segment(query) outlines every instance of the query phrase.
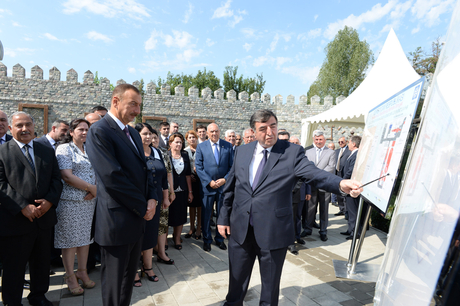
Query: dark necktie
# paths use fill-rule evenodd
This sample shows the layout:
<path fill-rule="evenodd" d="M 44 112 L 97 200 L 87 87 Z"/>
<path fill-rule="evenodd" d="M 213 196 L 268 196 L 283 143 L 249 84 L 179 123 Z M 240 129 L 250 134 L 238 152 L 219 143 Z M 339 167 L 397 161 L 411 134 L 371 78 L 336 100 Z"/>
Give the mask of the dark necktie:
<path fill-rule="evenodd" d="M 24 147 L 25 156 L 34 173 L 35 173 L 35 168 L 34 163 L 29 152 L 29 149 L 30 147 L 27 143 Z"/>
<path fill-rule="evenodd" d="M 219 152 L 218 148 L 217 143 L 214 143 L 215 148 L 214 152 L 214 156 L 216 161 L 216 164 L 219 165 Z"/>
<path fill-rule="evenodd" d="M 264 148 L 263 153 L 264 155 L 260 163 L 256 172 L 256 174 L 253 181 L 252 187 L 253 191 L 256 187 L 260 179 L 262 172 L 267 160 L 268 155 L 268 151 L 265 149 Z M 252 207 L 252 205 L 250 209 L 250 213 L 249 222 L 252 227 L 253 225 Z"/>
<path fill-rule="evenodd" d="M 130 140 L 131 140 L 129 131 L 128 126 L 125 126 L 125 128 L 123 130 L 128 138 Z"/>
<path fill-rule="evenodd" d="M 259 181 L 264 167 L 267 161 L 268 156 L 268 152 L 265 148 L 263 151 L 263 153 L 264 155 L 259 165 L 257 170 L 253 181 L 252 187 L 253 191 L 256 187 Z"/>

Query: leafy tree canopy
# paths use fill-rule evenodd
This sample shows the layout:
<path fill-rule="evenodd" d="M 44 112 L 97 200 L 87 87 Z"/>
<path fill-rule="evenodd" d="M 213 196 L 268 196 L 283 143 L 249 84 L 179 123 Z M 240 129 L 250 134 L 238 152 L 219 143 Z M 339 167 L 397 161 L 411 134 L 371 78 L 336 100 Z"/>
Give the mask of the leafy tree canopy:
<path fill-rule="evenodd" d="M 255 92 L 258 92 L 261 97 L 266 83 L 263 78 L 263 74 L 256 74 L 256 77 L 252 78 L 244 78 L 243 75 L 238 76 L 238 66 L 234 67 L 230 66 L 225 67 L 223 83 L 224 91 L 227 92 L 233 89 L 236 93 L 237 97 L 240 92 L 246 91 L 250 95 Z"/>
<path fill-rule="evenodd" d="M 417 73 L 423 76 L 429 73 L 434 73 L 436 68 L 437 63 L 443 46 L 440 40 L 439 36 L 431 45 L 431 54 L 426 54 L 421 47 L 417 47 L 414 52 L 409 52 L 408 58 L 412 65 L 412 66 Z"/>
<path fill-rule="evenodd" d="M 374 61 L 373 54 L 368 44 L 365 40 L 361 41 L 357 31 L 351 27 L 345 26 L 345 28 L 339 31 L 331 42 L 325 47 L 326 58 L 323 63 L 317 78 L 310 87 L 307 96 L 309 103 L 312 96 L 317 95 L 323 98 L 330 94 L 334 99 L 341 95 L 348 96 L 359 86 L 364 79 L 366 70 Z"/>

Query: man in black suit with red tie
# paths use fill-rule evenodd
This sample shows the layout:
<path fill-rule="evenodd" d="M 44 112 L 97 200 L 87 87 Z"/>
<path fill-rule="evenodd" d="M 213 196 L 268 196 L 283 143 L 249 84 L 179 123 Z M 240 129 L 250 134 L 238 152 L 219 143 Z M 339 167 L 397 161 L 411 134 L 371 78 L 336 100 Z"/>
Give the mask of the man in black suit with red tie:
<path fill-rule="evenodd" d="M 101 283 L 103 306 L 128 306 L 131 299 L 133 284 L 141 252 L 141 247 L 145 226 L 145 220 L 151 220 L 154 216 L 158 198 L 155 192 L 152 176 L 147 168 L 142 142 L 139 133 L 128 125 L 140 112 L 140 107 L 142 100 L 139 90 L 131 84 L 120 84 L 112 92 L 111 108 L 105 117 L 94 124 L 89 130 L 86 143 L 88 156 L 95 171 L 97 182 L 97 200 L 95 218 L 95 240 L 101 247 Z"/>
<path fill-rule="evenodd" d="M 44 296 L 49 287 L 49 268 L 51 229 L 57 222 L 55 209 L 58 204 L 62 189 L 62 185 L 59 167 L 53 150 L 45 145 L 33 142 L 34 134 L 34 123 L 32 117 L 24 112 L 17 112 L 11 115 L 9 128 L 13 136 L 12 140 L 0 146 L 0 249 L 3 259 L 2 298 L 4 305 L 16 306 L 21 304 L 25 271 L 27 262 L 29 262 L 30 284 L 29 305 L 52 306 L 51 302 Z"/>
<path fill-rule="evenodd" d="M 294 240 L 294 228 L 292 210 L 292 191 L 295 184 L 301 178 L 313 186 L 337 193 L 341 191 L 358 196 L 362 189 L 357 189 L 359 182 L 349 180 L 342 180 L 335 175 L 319 169 L 306 158 L 302 147 L 288 142 L 277 140 L 277 117 L 271 110 L 258 110 L 251 116 L 250 125 L 255 132 L 256 141 L 237 148 L 232 166 L 224 190 L 224 201 L 217 223 L 220 234 L 225 237 L 229 237 L 229 252 L 230 280 L 225 305 L 243 305 L 256 256 L 259 260 L 262 288 L 259 305 L 278 305 L 280 279 L 287 248 Z"/>

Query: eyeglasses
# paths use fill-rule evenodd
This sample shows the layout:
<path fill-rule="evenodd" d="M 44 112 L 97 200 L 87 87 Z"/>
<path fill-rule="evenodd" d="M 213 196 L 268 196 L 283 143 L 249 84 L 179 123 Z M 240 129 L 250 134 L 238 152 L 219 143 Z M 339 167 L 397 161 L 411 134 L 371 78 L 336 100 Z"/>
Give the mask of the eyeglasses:
<path fill-rule="evenodd" d="M 345 141 L 340 141 L 337 143 L 345 143 Z"/>

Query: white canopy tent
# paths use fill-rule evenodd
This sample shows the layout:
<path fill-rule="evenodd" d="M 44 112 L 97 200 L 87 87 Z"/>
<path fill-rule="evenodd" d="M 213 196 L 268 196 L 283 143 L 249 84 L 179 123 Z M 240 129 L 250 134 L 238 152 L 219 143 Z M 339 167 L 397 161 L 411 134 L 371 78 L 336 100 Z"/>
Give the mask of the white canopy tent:
<path fill-rule="evenodd" d="M 370 110 L 420 78 L 412 67 L 407 58 L 393 29 L 391 29 L 379 56 L 373 67 L 359 87 L 348 97 L 339 104 L 324 112 L 312 117 L 308 118 L 302 120 L 302 127 L 301 142 L 303 145 L 312 143 L 312 132 L 317 128 L 320 123 L 328 123 L 328 125 L 341 125 L 359 127 L 364 127 L 365 117 Z"/>

